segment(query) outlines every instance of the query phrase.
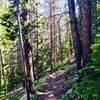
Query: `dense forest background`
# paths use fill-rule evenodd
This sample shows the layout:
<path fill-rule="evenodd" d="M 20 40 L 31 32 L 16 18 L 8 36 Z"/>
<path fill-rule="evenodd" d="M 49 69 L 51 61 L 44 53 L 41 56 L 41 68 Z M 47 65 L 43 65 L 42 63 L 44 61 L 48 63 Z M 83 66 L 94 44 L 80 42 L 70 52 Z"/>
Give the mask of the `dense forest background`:
<path fill-rule="evenodd" d="M 0 0 L 0 100 L 100 100 L 100 41 L 100 0 Z"/>

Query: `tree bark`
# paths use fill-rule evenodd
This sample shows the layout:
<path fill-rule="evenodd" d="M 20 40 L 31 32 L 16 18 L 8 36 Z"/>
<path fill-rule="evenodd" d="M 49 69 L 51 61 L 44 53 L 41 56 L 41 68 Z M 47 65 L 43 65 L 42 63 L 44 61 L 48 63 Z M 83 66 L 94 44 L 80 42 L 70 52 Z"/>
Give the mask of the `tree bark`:
<path fill-rule="evenodd" d="M 1 75 L 2 77 L 1 68 L 0 66 L 0 89 L 1 91 L 1 84 L 2 86 L 1 81 L 2 81 L 1 78 L 2 79 Z"/>
<path fill-rule="evenodd" d="M 91 28 L 90 23 L 91 25 L 90 21 L 91 23 L 90 9 L 90 0 L 82 0 L 82 32 L 83 36 L 82 40 L 83 44 L 82 42 L 83 48 L 83 66 L 85 66 L 89 63 L 90 59 L 89 55 L 90 51 L 90 42 L 91 32 Z"/>
<path fill-rule="evenodd" d="M 6 94 L 6 82 L 4 70 L 4 66 L 2 54 L 1 49 L 0 47 L 0 60 L 1 64 L 0 73 L 0 87 L 2 83 L 1 84 L 2 80 L 1 79 L 3 75 L 4 84 L 5 88 L 5 96 Z"/>
<path fill-rule="evenodd" d="M 2 57 L 1 48 L 0 50 L 0 56 L 1 68 L 3 70 L 1 70 L 3 78 L 4 78 L 4 66 Z"/>
<path fill-rule="evenodd" d="M 26 65 L 27 73 L 27 77 L 29 86 L 29 90 L 32 94 L 33 93 L 35 92 L 34 79 L 33 69 L 32 60 L 32 48 L 28 40 L 29 39 L 26 39 L 24 44 L 25 48 L 25 53 Z"/>
<path fill-rule="evenodd" d="M 91 30 L 92 34 L 91 32 L 92 36 L 92 38 L 93 40 L 97 32 L 96 29 L 96 23 L 97 13 L 96 9 L 97 1 L 95 0 L 91 0 L 91 23 L 92 27 L 91 25 Z"/>
<path fill-rule="evenodd" d="M 36 30 L 36 47 L 37 51 L 36 52 L 36 67 L 37 71 L 36 76 L 38 80 L 40 76 L 39 75 L 39 71 L 40 73 L 39 68 L 39 39 L 38 26 L 38 11 L 37 10 L 38 4 L 36 4 L 36 17 L 35 15 L 36 19 L 36 27 L 37 25 Z"/>
<path fill-rule="evenodd" d="M 50 57 L 51 69 L 51 73 L 53 70 L 53 56 L 52 58 L 53 50 L 53 40 L 52 27 L 52 16 L 51 18 L 52 14 L 52 0 L 50 0 L 49 8 L 50 12 L 50 13 L 49 17 L 50 15 L 49 24 L 50 36 L 50 42 L 51 48 Z"/>
<path fill-rule="evenodd" d="M 77 20 L 75 12 L 75 4 L 74 0 L 68 0 L 69 14 L 71 26 L 72 37 L 73 41 L 73 46 L 75 51 L 76 63 L 79 70 L 81 67 L 81 57 L 82 53 L 81 42 L 79 33 L 78 28 Z"/>
<path fill-rule="evenodd" d="M 22 66 L 23 64 L 22 69 L 23 69 L 22 72 L 23 70 L 23 75 L 25 80 L 25 84 L 27 93 L 27 100 L 30 100 L 30 96 L 29 85 L 27 80 L 26 67 L 25 54 L 24 50 L 24 46 L 22 34 L 21 24 L 20 17 L 20 13 L 19 4 L 20 4 L 19 0 L 16 0 L 16 9 L 17 17 L 18 31 L 19 35 L 20 47 L 21 54 Z"/>
<path fill-rule="evenodd" d="M 11 54 L 10 61 L 10 65 L 11 75 L 11 79 L 13 83 L 15 78 L 14 68 L 13 59 Z"/>
<path fill-rule="evenodd" d="M 57 26 L 58 24 L 58 30 L 59 38 L 58 36 L 59 40 L 59 47 L 61 58 L 62 61 L 62 52 L 63 54 L 62 50 L 63 52 L 62 47 L 61 35 L 60 22 L 58 22 Z"/>

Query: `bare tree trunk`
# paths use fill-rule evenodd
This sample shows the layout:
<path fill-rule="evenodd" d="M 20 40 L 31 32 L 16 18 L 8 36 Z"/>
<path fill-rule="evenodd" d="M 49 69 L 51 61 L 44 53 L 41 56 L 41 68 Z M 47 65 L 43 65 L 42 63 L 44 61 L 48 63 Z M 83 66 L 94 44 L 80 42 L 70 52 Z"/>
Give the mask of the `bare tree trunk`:
<path fill-rule="evenodd" d="M 72 33 L 68 32 L 69 34 L 68 33 L 69 41 L 70 49 L 69 53 L 71 54 L 68 55 L 72 56 L 73 52 L 72 47 L 72 39 L 71 34 Z"/>
<path fill-rule="evenodd" d="M 14 76 L 14 67 L 12 55 L 11 54 L 10 61 L 10 65 L 11 75 L 11 79 L 14 83 L 15 74 Z"/>
<path fill-rule="evenodd" d="M 0 91 L 1 89 L 2 82 L 1 84 L 2 79 L 1 81 L 2 78 L 1 75 L 2 77 L 1 68 L 0 66 Z"/>
<path fill-rule="evenodd" d="M 70 19 L 71 25 L 71 29 L 73 41 L 73 45 L 75 52 L 75 54 L 77 66 L 80 70 L 81 64 L 81 56 L 82 52 L 81 47 L 80 34 L 79 36 L 78 25 L 77 27 L 78 23 L 77 25 L 77 20 L 75 12 L 75 5 L 74 0 L 68 0 L 69 12 Z"/>
<path fill-rule="evenodd" d="M 79 14 L 78 19 L 79 17 L 79 24 L 78 22 L 79 28 L 79 32 L 81 36 L 82 34 L 82 8 L 81 10 L 82 6 L 82 0 L 77 0 L 77 2 L 79 6 Z"/>
<path fill-rule="evenodd" d="M 17 48 L 17 60 L 18 66 L 21 72 L 23 70 L 21 66 L 22 66 L 21 57 L 22 59 L 20 49 L 20 43 L 18 39 L 16 44 Z"/>
<path fill-rule="evenodd" d="M 32 60 L 32 48 L 30 44 L 28 39 L 26 39 L 24 44 L 25 48 L 25 53 L 26 65 L 27 73 L 27 77 L 29 85 L 29 89 L 31 93 L 34 93 L 35 92 L 34 79 L 33 69 Z"/>
<path fill-rule="evenodd" d="M 25 77 L 26 75 L 26 64 L 25 59 L 24 46 L 22 34 L 21 24 L 20 19 L 20 13 L 19 4 L 19 0 L 16 0 L 16 5 L 17 7 L 16 11 L 17 9 L 17 22 L 18 26 L 19 38 L 20 44 L 19 42 L 20 46 L 21 53 L 22 57 L 21 55 L 22 59 L 21 57 L 22 63 L 23 67 L 22 65 L 23 69 L 23 73 Z"/>
<path fill-rule="evenodd" d="M 23 69 L 22 67 L 23 71 L 22 69 L 25 81 L 25 83 L 27 94 L 27 100 L 30 100 L 30 95 L 29 86 L 29 82 L 27 81 L 26 68 L 25 54 L 24 50 L 24 46 L 22 34 L 21 24 L 20 17 L 20 13 L 19 4 L 19 0 L 16 0 L 16 5 L 17 9 L 16 7 L 17 15 L 17 19 L 18 29 L 19 37 L 20 45 L 21 57 L 22 63 L 23 67 L 22 65 Z"/>
<path fill-rule="evenodd" d="M 3 78 L 4 78 L 4 68 L 2 56 L 1 49 L 0 50 L 0 56 L 1 68 L 3 70 L 1 70 Z"/>
<path fill-rule="evenodd" d="M 36 4 L 36 17 L 35 15 L 36 19 L 36 27 L 37 25 L 36 30 L 36 50 L 37 48 L 36 55 L 36 62 L 37 74 L 38 75 L 36 75 L 38 79 L 39 77 L 39 57 L 38 59 L 39 55 L 39 49 L 38 51 L 39 47 L 39 38 L 38 34 L 39 36 L 38 31 L 38 14 L 37 10 L 38 4 Z"/>
<path fill-rule="evenodd" d="M 58 28 L 59 40 L 60 52 L 61 56 L 62 57 L 62 50 L 63 52 L 62 47 L 61 35 L 61 31 L 59 21 L 58 24 Z M 61 57 L 61 60 L 63 59 Z"/>
<path fill-rule="evenodd" d="M 90 9 L 90 0 L 82 0 L 82 28 L 83 40 L 82 38 L 83 46 L 83 66 L 85 66 L 89 63 L 90 59 L 89 55 L 90 51 L 90 42 L 91 32 L 91 28 L 90 23 L 91 25 L 90 21 L 91 23 Z"/>
<path fill-rule="evenodd" d="M 2 55 L 1 48 L 0 49 L 0 60 L 1 64 L 0 73 L 0 86 L 1 84 L 1 76 L 3 76 L 4 83 L 5 87 L 5 96 L 6 94 L 6 82 L 4 70 L 4 67 Z"/>
<path fill-rule="evenodd" d="M 56 18 L 58 17 L 55 16 L 57 12 L 57 7 L 58 1 L 56 0 L 52 0 L 52 5 L 51 6 L 53 18 L 52 16 L 52 27 L 53 41 L 53 50 L 52 51 L 53 55 L 52 53 L 53 57 L 53 69 L 54 69 L 56 65 L 57 51 L 57 27 L 58 25 L 56 23 Z"/>
<path fill-rule="evenodd" d="M 53 50 L 53 40 L 52 27 L 52 0 L 50 0 L 49 8 L 50 10 L 50 18 L 49 23 L 50 27 L 49 25 L 50 31 L 50 36 L 51 48 L 50 56 L 51 68 L 51 73 L 53 70 L 53 62 L 52 58 Z"/>
<path fill-rule="evenodd" d="M 36 78 L 35 73 L 35 65 L 33 61 L 33 44 L 34 46 L 33 39 L 34 41 L 33 36 L 33 30 L 35 29 L 30 29 L 29 34 L 29 41 L 30 45 L 32 48 L 31 52 L 32 60 L 32 66 L 33 74 L 34 78 L 33 76 L 35 82 L 35 76 Z M 34 0 L 30 0 L 31 11 L 30 10 L 29 17 L 29 23 L 33 22 L 35 19 L 35 14 L 32 12 L 35 10 L 33 5 L 31 5 L 33 2 L 35 5 L 35 1 Z M 36 15 L 38 18 L 37 14 Z M 37 12 L 37 11 L 36 10 L 36 12 Z"/>
<path fill-rule="evenodd" d="M 93 40 L 97 32 L 96 29 L 96 23 L 97 13 L 96 9 L 97 1 L 95 0 L 91 0 L 91 21 L 92 27 L 91 25 L 91 30 L 92 34 L 91 32 L 92 36 Z"/>

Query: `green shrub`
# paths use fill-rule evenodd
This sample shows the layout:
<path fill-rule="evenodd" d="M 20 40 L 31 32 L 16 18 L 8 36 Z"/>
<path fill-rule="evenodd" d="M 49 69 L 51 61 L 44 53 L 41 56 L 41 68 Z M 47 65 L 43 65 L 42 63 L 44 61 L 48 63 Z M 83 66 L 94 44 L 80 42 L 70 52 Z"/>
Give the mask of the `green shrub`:
<path fill-rule="evenodd" d="M 37 91 L 43 91 L 43 87 L 42 86 L 43 82 L 41 80 L 37 80 L 36 82 L 35 80 L 36 90 Z"/>
<path fill-rule="evenodd" d="M 74 85 L 74 94 L 73 98 L 77 98 L 79 100 L 100 100 L 100 34 L 97 34 L 95 41 L 96 42 L 92 45 L 91 50 L 92 48 L 91 60 L 92 58 L 92 63 L 89 65 L 85 67 L 78 72 L 82 73 L 85 73 L 85 75 L 80 78 L 81 82 Z"/>

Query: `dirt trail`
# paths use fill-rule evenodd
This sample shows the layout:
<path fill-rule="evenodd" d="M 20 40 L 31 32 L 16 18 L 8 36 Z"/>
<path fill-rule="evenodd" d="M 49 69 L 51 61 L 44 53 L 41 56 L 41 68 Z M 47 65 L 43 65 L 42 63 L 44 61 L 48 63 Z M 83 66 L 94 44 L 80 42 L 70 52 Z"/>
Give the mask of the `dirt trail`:
<path fill-rule="evenodd" d="M 37 93 L 38 97 L 38 99 L 36 100 L 62 100 L 58 98 L 61 98 L 61 94 L 62 95 L 67 92 L 68 92 L 68 91 L 71 87 L 71 86 L 76 79 L 75 80 L 76 75 L 75 77 L 76 72 L 76 68 L 74 67 L 71 68 L 71 69 L 67 71 L 68 72 L 62 71 L 56 72 L 47 76 L 45 79 L 44 83 L 42 84 L 43 88 L 43 92 L 39 92 Z M 24 96 L 19 100 L 27 100 L 26 97 L 26 95 L 22 95 Z"/>
<path fill-rule="evenodd" d="M 65 82 L 65 76 L 64 71 L 60 71 L 59 73 L 54 73 L 50 75 L 49 76 L 43 84 L 43 88 L 44 92 L 39 94 L 40 98 L 40 100 L 58 100 L 58 99 L 64 91 L 65 85 L 66 87 Z"/>

